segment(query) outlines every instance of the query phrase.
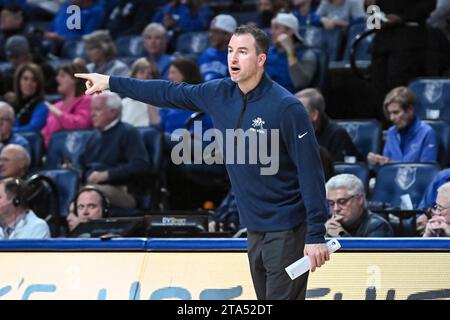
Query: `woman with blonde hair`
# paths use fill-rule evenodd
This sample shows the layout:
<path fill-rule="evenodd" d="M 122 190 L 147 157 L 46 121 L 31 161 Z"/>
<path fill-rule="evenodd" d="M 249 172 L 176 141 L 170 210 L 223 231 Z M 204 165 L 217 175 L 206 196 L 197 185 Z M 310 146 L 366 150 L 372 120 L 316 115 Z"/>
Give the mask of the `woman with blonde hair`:
<path fill-rule="evenodd" d="M 146 127 L 155 122 L 159 122 L 159 113 L 158 109 L 150 105 L 126 97 L 122 101 L 123 106 L 122 111 L 121 120 L 136 127 Z M 140 58 L 134 62 L 131 68 L 130 76 L 137 79 L 142 80 L 159 79 L 160 76 L 158 68 L 156 64 L 146 58 Z"/>
<path fill-rule="evenodd" d="M 117 50 L 114 42 L 107 30 L 99 30 L 83 36 L 83 39 L 87 56 L 90 62 L 87 66 L 88 71 L 105 74 L 112 76 L 127 76 L 129 71 L 128 65 L 117 59 Z"/>

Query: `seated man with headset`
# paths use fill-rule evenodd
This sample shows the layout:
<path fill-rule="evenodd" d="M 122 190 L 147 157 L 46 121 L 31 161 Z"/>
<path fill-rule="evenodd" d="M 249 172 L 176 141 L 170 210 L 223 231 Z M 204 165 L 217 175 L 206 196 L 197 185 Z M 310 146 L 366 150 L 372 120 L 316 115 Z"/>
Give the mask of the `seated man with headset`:
<path fill-rule="evenodd" d="M 42 219 L 38 218 L 34 212 L 29 209 L 28 200 L 30 195 L 28 186 L 23 180 L 16 178 L 7 178 L 0 180 L 0 239 L 44 239 L 50 237 L 50 232 L 47 223 Z"/>
<path fill-rule="evenodd" d="M 79 223 L 84 223 L 90 221 L 108 217 L 109 205 L 109 199 L 97 188 L 93 186 L 88 185 L 82 188 L 81 188 L 73 201 L 73 213 L 69 212 L 67 219 L 69 226 L 71 232 Z"/>

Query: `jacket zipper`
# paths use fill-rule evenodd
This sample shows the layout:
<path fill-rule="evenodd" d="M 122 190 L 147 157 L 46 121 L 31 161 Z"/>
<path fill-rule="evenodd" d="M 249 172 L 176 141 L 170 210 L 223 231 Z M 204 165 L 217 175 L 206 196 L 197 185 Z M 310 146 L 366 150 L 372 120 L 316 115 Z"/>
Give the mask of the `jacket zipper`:
<path fill-rule="evenodd" d="M 247 105 L 247 95 L 244 95 L 243 98 L 243 105 L 238 121 L 236 128 L 236 129 L 241 128 L 243 117 L 245 113 Z"/>

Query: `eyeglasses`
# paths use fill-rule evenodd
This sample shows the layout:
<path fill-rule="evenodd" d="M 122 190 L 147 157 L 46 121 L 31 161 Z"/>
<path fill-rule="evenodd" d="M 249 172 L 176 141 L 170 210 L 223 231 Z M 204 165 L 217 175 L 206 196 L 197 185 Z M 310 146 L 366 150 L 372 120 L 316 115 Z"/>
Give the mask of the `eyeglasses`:
<path fill-rule="evenodd" d="M 93 210 L 97 208 L 98 207 L 100 206 L 97 204 L 90 203 L 92 204 L 82 205 L 84 204 L 79 204 L 77 207 L 77 211 L 84 210 L 82 209 L 88 208 L 89 210 Z"/>
<path fill-rule="evenodd" d="M 352 196 L 345 198 L 340 198 L 335 201 L 331 200 L 327 200 L 328 203 L 331 209 L 332 208 L 335 206 L 336 203 L 339 207 L 343 207 L 346 206 L 351 199 L 358 196 L 359 195 L 352 195 Z"/>
<path fill-rule="evenodd" d="M 432 208 L 432 210 L 440 214 L 443 211 L 449 208 L 450 208 L 450 206 L 446 207 L 444 207 L 439 204 L 435 203 Z"/>

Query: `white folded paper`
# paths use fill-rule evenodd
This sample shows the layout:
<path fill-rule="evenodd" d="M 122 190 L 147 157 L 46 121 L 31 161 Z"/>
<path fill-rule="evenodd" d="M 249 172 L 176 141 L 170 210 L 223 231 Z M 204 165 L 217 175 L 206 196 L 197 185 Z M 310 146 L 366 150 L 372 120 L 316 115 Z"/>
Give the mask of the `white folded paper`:
<path fill-rule="evenodd" d="M 306 272 L 310 269 L 310 260 L 308 256 L 305 256 L 285 268 L 286 271 L 292 280 L 293 280 L 300 276 Z M 338 240 L 334 239 L 332 239 L 327 242 L 327 246 L 329 254 L 330 254 L 338 250 L 341 246 Z"/>

